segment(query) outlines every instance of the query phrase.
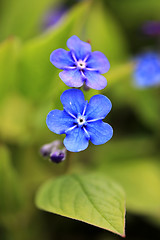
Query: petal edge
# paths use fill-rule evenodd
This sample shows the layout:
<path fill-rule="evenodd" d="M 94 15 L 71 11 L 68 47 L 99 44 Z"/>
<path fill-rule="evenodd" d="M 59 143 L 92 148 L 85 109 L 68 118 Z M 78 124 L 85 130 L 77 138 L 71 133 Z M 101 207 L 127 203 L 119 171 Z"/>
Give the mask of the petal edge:
<path fill-rule="evenodd" d="M 95 145 L 100 145 L 105 143 L 111 139 L 113 135 L 113 130 L 111 126 L 107 123 L 104 122 L 100 120 L 89 124 L 88 124 L 86 128 L 90 135 L 90 141 Z"/>

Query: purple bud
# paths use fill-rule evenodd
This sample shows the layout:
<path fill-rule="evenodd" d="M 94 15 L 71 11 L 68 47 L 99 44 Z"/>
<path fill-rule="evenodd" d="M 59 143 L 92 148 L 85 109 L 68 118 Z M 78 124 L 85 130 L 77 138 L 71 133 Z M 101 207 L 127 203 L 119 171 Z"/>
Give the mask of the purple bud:
<path fill-rule="evenodd" d="M 61 141 L 57 140 L 56 140 L 52 142 L 44 145 L 41 147 L 40 152 L 43 157 L 48 157 L 51 153 L 52 152 L 58 150 L 56 149 L 60 147 L 59 146 L 63 143 Z"/>
<path fill-rule="evenodd" d="M 53 147 L 59 148 L 62 144 L 62 141 L 58 140 L 56 140 L 51 143 Z"/>
<path fill-rule="evenodd" d="M 50 155 L 50 159 L 52 162 L 59 163 L 65 160 L 66 156 L 66 148 L 62 149 L 64 150 L 57 149 L 59 150 L 53 151 Z"/>
<path fill-rule="evenodd" d="M 41 155 L 44 157 L 46 157 L 50 155 L 51 149 L 51 145 L 50 144 L 46 144 L 42 146 L 40 150 Z"/>

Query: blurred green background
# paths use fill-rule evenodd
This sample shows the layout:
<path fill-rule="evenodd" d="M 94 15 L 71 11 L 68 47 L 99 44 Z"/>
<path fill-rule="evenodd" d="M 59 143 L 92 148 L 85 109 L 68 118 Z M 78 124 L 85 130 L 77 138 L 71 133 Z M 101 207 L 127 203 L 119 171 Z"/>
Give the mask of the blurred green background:
<path fill-rule="evenodd" d="M 160 0 L 111 0 L 83 1 L 33 0 L 0 0 L 0 7 L 0 239 L 5 240 L 63 239 L 68 240 L 74 239 L 78 240 L 92 238 L 93 240 L 120 239 L 120 237 L 106 231 L 90 225 L 41 211 L 37 209 L 34 202 L 35 194 L 39 186 L 47 179 L 64 174 L 66 166 L 66 162 L 57 165 L 44 160 L 39 154 L 39 150 L 42 145 L 55 140 L 57 136 L 49 131 L 46 125 L 45 120 L 48 112 L 55 108 L 62 108 L 60 101 L 60 95 L 67 87 L 60 79 L 58 75 L 59 71 L 49 61 L 50 52 L 58 48 L 66 48 L 66 42 L 69 37 L 76 34 L 83 41 L 91 40 L 92 51 L 101 51 L 107 56 L 111 65 L 109 72 L 105 75 L 108 81 L 108 85 L 101 93 L 105 94 L 112 101 L 113 107 L 106 120 L 114 127 L 114 135 L 111 141 L 101 146 L 90 145 L 86 151 L 73 154 L 71 163 L 70 172 L 98 171 L 116 180 L 125 189 L 127 210 L 126 223 L 126 231 L 127 239 L 157 239 L 160 234 L 160 125 L 160 88 L 136 89 L 133 85 L 133 79 L 132 75 L 134 68 L 132 60 L 135 55 L 147 49 L 159 51 L 160 46 L 158 37 L 149 37 L 142 32 L 142 27 L 145 22 L 151 20 L 160 20 Z M 53 16 L 62 5 L 65 10 L 62 15 L 53 26 L 47 27 L 45 19 L 48 13 L 53 10 Z M 98 91 L 91 90 L 85 94 L 88 99 Z M 63 135 L 58 137 L 63 140 Z"/>

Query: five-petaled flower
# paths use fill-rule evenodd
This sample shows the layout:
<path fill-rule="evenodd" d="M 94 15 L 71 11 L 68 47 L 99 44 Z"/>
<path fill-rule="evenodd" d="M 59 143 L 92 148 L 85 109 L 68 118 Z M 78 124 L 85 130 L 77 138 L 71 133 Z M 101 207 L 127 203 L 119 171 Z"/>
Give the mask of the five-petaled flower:
<path fill-rule="evenodd" d="M 136 60 L 136 62 L 134 74 L 134 78 L 136 86 L 141 87 L 149 87 L 153 86 L 160 85 L 160 55 L 155 52 L 150 52 L 140 55 Z"/>
<path fill-rule="evenodd" d="M 61 101 L 63 105 L 64 109 L 63 111 L 59 110 L 52 110 L 48 115 L 46 121 L 48 128 L 53 132 L 57 134 L 67 134 L 64 140 L 64 144 L 67 149 L 72 152 L 78 152 L 83 150 L 88 147 L 89 140 L 95 145 L 103 144 L 110 140 L 113 134 L 113 130 L 110 125 L 102 121 L 106 116 L 110 112 L 112 105 L 110 101 L 106 96 L 99 94 L 100 95 L 95 95 L 90 99 L 89 103 L 84 99 L 84 95 L 82 91 L 77 89 L 70 89 L 63 92 L 61 96 Z"/>
<path fill-rule="evenodd" d="M 106 73 L 109 70 L 110 66 L 108 59 L 106 58 L 104 54 L 98 51 L 92 52 L 91 51 L 91 47 L 89 43 L 81 41 L 78 37 L 74 35 L 70 38 L 69 38 L 67 42 L 67 46 L 70 50 L 71 51 L 67 51 L 61 48 L 56 50 L 51 53 L 50 60 L 52 64 L 58 68 L 64 70 L 58 74 L 62 80 L 67 86 L 72 87 L 81 87 L 84 83 L 89 87 L 95 89 L 100 90 L 106 87 L 107 83 L 106 78 L 100 74 Z"/>

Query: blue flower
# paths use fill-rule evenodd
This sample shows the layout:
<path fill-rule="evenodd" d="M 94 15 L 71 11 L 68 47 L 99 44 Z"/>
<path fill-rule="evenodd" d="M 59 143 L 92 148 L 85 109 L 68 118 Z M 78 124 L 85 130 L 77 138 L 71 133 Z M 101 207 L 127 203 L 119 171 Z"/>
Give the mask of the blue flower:
<path fill-rule="evenodd" d="M 91 98 L 89 102 L 84 100 L 84 95 L 82 91 L 77 89 L 70 89 L 63 92 L 61 96 L 61 101 L 63 105 L 64 109 L 63 111 L 57 110 L 52 110 L 48 115 L 46 121 L 48 128 L 53 132 L 57 134 L 66 134 L 66 136 L 63 143 L 67 149 L 72 152 L 78 152 L 83 150 L 87 148 L 90 140 L 94 145 L 98 145 L 103 144 L 110 140 L 113 134 L 113 130 L 110 125 L 102 121 L 110 111 L 112 106 L 111 102 L 106 96 L 102 95 L 96 95 Z"/>
<path fill-rule="evenodd" d="M 91 53 L 91 48 L 90 44 L 82 41 L 76 36 L 71 36 L 73 37 L 69 38 L 67 42 L 67 46 L 70 50 L 71 51 L 67 51 L 61 48 L 56 50 L 51 53 L 50 60 L 52 64 L 58 68 L 63 70 L 59 75 L 62 80 L 67 86 L 72 87 L 80 87 L 82 86 L 84 82 L 89 87 L 95 89 L 100 90 L 106 87 L 107 83 L 106 78 L 100 74 L 106 73 L 109 70 L 110 66 L 108 59 L 106 58 L 104 54 L 98 51 L 92 52 Z"/>
<path fill-rule="evenodd" d="M 136 86 L 141 87 L 148 87 L 155 86 L 160 84 L 160 55 L 157 55 L 159 54 L 152 52 L 148 52 L 150 53 L 145 53 L 139 56 L 137 59 L 136 66 L 135 64 L 134 78 Z"/>

